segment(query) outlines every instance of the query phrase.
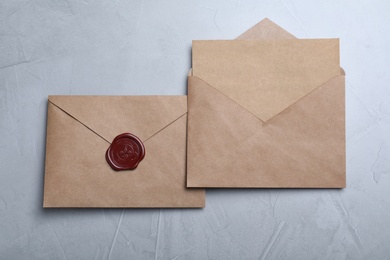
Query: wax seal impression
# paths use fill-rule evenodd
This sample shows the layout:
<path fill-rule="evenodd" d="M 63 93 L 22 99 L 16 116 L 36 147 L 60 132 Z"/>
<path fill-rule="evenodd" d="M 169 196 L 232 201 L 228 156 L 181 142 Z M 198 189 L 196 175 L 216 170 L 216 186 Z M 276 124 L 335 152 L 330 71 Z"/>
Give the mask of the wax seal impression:
<path fill-rule="evenodd" d="M 128 133 L 123 133 L 114 138 L 106 153 L 106 160 L 113 170 L 119 171 L 122 170 L 132 170 L 136 168 L 145 155 L 145 148 L 141 140 L 136 136 L 132 134 Z"/>

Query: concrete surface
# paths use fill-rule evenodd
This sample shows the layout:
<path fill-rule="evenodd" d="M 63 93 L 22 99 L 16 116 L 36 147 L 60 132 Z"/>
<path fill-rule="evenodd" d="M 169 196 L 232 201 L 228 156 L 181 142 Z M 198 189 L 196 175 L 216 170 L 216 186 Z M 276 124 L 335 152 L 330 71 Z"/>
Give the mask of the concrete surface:
<path fill-rule="evenodd" d="M 287 0 L 265 1 L 167 1 L 17 0 L 0 0 L 0 259 L 389 259 L 390 255 L 390 72 L 390 5 L 388 1 L 309 1 Z M 341 63 L 347 74 L 347 189 L 341 190 L 207 190 L 207 207 L 202 210 L 66 209 L 46 210 L 42 209 L 47 94 L 105 94 L 120 95 L 143 94 L 186 94 L 186 74 L 190 66 L 191 39 L 232 39 L 265 17 L 269 18 L 300 38 L 323 37 L 341 37 Z"/>

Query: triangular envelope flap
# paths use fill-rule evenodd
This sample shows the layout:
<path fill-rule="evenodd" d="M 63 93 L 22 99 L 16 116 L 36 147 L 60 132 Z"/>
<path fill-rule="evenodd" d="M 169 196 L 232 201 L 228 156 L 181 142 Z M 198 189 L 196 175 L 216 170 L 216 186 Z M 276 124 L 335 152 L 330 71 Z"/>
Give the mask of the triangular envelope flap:
<path fill-rule="evenodd" d="M 267 18 L 265 18 L 253 26 L 236 38 L 236 40 L 251 40 L 272 39 L 295 39 L 297 38 Z M 187 76 L 192 76 L 192 70 L 191 68 Z"/>
<path fill-rule="evenodd" d="M 187 112 L 187 96 L 49 96 L 49 101 L 105 139 L 110 142 L 118 135 L 122 133 L 129 132 L 134 134 L 144 141 L 148 139 Z"/>
<path fill-rule="evenodd" d="M 290 39 L 288 40 L 272 40 L 256 41 L 252 40 L 214 41 L 193 41 L 193 75 L 202 79 L 264 121 L 268 120 L 333 77 L 340 75 L 339 58 L 339 39 L 310 39 L 304 40 Z"/>
<path fill-rule="evenodd" d="M 298 39 L 296 37 L 275 23 L 269 19 L 265 18 L 237 37 L 236 40 L 253 40 L 286 39 Z M 345 71 L 340 67 L 340 75 L 345 75 Z M 190 70 L 189 76 L 192 76 L 192 70 Z"/>
<path fill-rule="evenodd" d="M 265 18 L 237 37 L 236 40 L 253 40 L 286 39 L 298 39 L 296 37 L 269 19 Z M 340 67 L 340 75 L 345 75 L 345 71 Z M 189 74 L 189 76 L 192 76 L 192 68 Z"/>
<path fill-rule="evenodd" d="M 291 34 L 270 20 L 266 18 L 261 21 L 252 27 L 236 38 L 236 39 L 243 40 L 248 40 L 273 39 L 295 39 L 296 37 Z"/>

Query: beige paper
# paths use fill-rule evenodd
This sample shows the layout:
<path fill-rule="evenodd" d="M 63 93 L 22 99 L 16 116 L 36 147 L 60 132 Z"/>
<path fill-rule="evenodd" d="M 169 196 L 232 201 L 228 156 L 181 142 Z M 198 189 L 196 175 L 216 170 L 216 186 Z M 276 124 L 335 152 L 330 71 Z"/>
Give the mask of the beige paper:
<path fill-rule="evenodd" d="M 296 40 L 289 34 L 268 20 L 264 20 L 239 38 L 256 39 L 256 32 L 259 39 L 274 38 L 286 38 L 286 40 L 236 41 L 206 41 L 194 42 L 193 57 L 193 71 L 188 83 L 188 127 L 187 150 L 187 187 L 241 187 L 336 188 L 345 187 L 345 125 L 344 76 L 339 67 L 338 40 L 333 39 L 321 40 Z"/>
<path fill-rule="evenodd" d="M 176 208 L 205 207 L 205 194 L 203 189 L 185 189 L 186 132 L 187 116 L 187 101 L 185 96 L 49 96 L 48 113 L 46 160 L 44 191 L 44 207 L 97 207 Z M 135 170 L 117 172 L 111 169 L 105 159 L 105 153 L 114 137 L 125 132 L 130 132 L 136 135 L 144 142 L 146 153 L 145 157 Z"/>
<path fill-rule="evenodd" d="M 331 78 L 340 74 L 339 61 L 339 39 L 304 40 L 292 39 L 291 40 L 245 41 L 193 41 L 193 68 L 193 75 L 202 79 L 264 121 L 268 120 Z"/>

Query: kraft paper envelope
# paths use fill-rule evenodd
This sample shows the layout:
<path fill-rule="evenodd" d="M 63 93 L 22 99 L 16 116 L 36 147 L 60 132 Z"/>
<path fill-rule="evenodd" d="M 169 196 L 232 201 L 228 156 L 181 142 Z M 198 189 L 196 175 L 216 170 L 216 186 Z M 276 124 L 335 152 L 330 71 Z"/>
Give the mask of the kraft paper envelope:
<path fill-rule="evenodd" d="M 186 189 L 185 184 L 186 162 L 186 144 L 187 100 L 186 96 L 49 96 L 48 111 L 45 178 L 44 185 L 44 207 L 153 207 L 174 208 L 205 207 L 205 194 L 203 189 Z M 135 170 L 114 171 L 106 161 L 105 156 L 106 151 L 112 141 L 116 136 L 129 131 L 143 141 L 146 155 Z"/>
<path fill-rule="evenodd" d="M 187 149 L 187 187 L 213 187 L 252 188 L 256 187 L 277 188 L 345 188 L 345 103 L 344 99 L 345 83 L 344 73 L 339 66 L 339 41 L 335 39 L 299 40 L 268 20 L 264 20 L 233 41 L 193 41 L 193 72 L 188 78 L 188 126 Z"/>

